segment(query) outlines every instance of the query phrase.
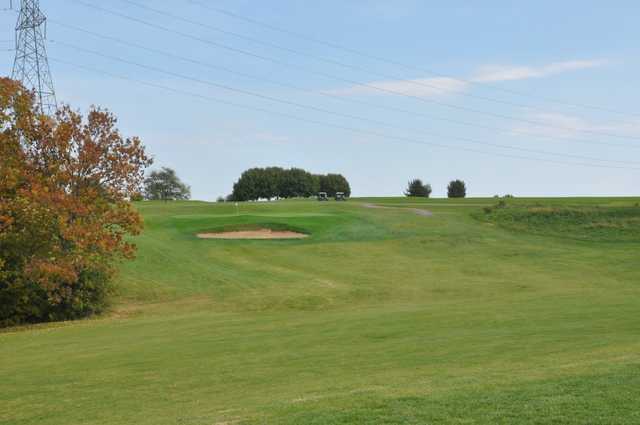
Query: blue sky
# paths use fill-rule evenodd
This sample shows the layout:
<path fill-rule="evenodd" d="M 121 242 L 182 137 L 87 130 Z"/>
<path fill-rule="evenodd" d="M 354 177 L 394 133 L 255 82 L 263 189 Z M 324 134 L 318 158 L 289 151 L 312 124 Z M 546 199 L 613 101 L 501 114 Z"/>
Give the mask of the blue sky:
<path fill-rule="evenodd" d="M 348 176 L 355 195 L 400 195 L 409 179 L 418 177 L 432 184 L 435 196 L 445 196 L 447 181 L 457 178 L 467 181 L 471 197 L 510 193 L 520 196 L 639 195 L 640 167 L 640 56 L 638 51 L 640 4 L 635 1 L 460 1 L 432 2 L 412 0 L 372 1 L 197 0 L 198 2 L 407 66 L 393 65 L 261 27 L 205 8 L 188 0 L 139 0 L 135 2 L 175 14 L 193 23 L 161 15 L 122 0 L 41 0 L 41 6 L 49 18 L 48 47 L 58 99 L 84 111 L 93 104 L 108 108 L 118 116 L 123 134 L 141 136 L 159 166 L 173 167 L 192 188 L 194 198 L 209 200 L 228 194 L 242 170 L 255 166 L 296 166 L 319 173 L 338 172 Z M 71 30 L 68 24 L 172 54 L 167 56 Z M 81 4 L 92 4 L 182 33 L 167 33 Z M 175 89 L 171 92 L 75 67 L 71 63 Z M 16 15 L 3 11 L 1 40 L 12 40 Z M 78 47 L 134 61 L 164 72 L 153 71 L 80 51 Z M 0 62 L 5 74 L 10 73 L 13 52 L 5 51 Z M 246 105 L 249 109 L 213 102 L 211 98 Z M 252 38 L 258 42 L 219 31 L 214 28 Z M 218 84 L 247 92 L 225 90 Z M 197 93 L 206 99 L 181 93 Z M 240 54 L 239 50 L 263 57 Z M 236 73 L 251 74 L 252 80 Z M 283 114 L 302 118 L 294 121 Z"/>

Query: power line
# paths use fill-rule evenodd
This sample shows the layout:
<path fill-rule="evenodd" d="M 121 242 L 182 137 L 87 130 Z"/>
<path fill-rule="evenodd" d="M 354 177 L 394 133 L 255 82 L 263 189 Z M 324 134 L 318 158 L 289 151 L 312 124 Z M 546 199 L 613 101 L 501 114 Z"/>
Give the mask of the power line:
<path fill-rule="evenodd" d="M 558 130 L 579 132 L 593 135 L 639 141 L 639 137 L 619 135 L 582 128 L 573 128 L 562 126 L 557 126 L 536 121 L 500 114 L 448 103 L 409 94 L 345 78 L 296 65 L 283 61 L 206 39 L 186 33 L 115 11 L 80 0 L 70 0 L 83 5 L 127 20 L 166 32 L 174 34 L 236 53 L 252 57 L 290 68 L 317 75 L 330 79 L 386 93 L 417 100 L 426 103 L 433 104 L 452 109 L 475 113 L 502 119 L 521 122 L 543 128 L 549 128 Z"/>
<path fill-rule="evenodd" d="M 434 76 L 448 78 L 467 84 L 479 86 L 485 88 L 485 85 L 480 84 L 475 81 L 454 77 L 432 70 L 405 64 L 395 60 L 367 53 L 333 42 L 323 40 L 261 21 L 241 15 L 219 7 L 209 5 L 197 0 L 186 0 L 186 1 L 199 6 L 205 9 L 256 25 L 274 31 L 335 49 L 340 50 L 369 59 L 401 67 L 407 69 L 420 72 Z M 555 103 L 576 108 L 598 110 L 626 116 L 638 117 L 640 114 L 625 112 L 599 106 L 583 104 L 548 98 L 521 91 L 503 88 L 492 85 L 491 89 L 505 93 L 537 99 L 550 103 Z"/>
<path fill-rule="evenodd" d="M 571 162 L 564 162 L 548 159 L 520 156 L 498 153 L 492 153 L 464 147 L 457 147 L 429 142 L 403 137 L 386 135 L 381 133 L 359 129 L 308 119 L 289 114 L 253 106 L 241 104 L 204 95 L 174 88 L 159 84 L 136 79 L 108 72 L 98 69 L 54 58 L 49 58 L 53 61 L 75 67 L 87 71 L 96 73 L 150 87 L 170 92 L 238 108 L 260 112 L 278 116 L 297 121 L 351 132 L 359 134 L 371 135 L 390 140 L 394 140 L 407 143 L 430 146 L 450 150 L 460 150 L 485 155 L 540 162 L 544 162 L 559 165 L 565 165 L 626 170 L 635 171 L 640 171 L 640 168 L 634 168 Z"/>
<path fill-rule="evenodd" d="M 304 51 L 293 49 L 252 37 L 248 36 L 190 19 L 168 12 L 148 6 L 132 0 L 120 0 L 140 8 L 190 24 L 235 37 L 261 45 L 281 50 L 298 55 L 312 58 L 312 59 L 350 69 L 368 73 L 377 76 L 428 88 L 443 93 L 448 93 L 449 91 L 441 87 L 418 80 L 407 79 L 403 77 L 372 71 L 371 69 L 338 61 L 333 59 L 317 56 Z M 462 96 L 478 99 L 485 101 L 538 111 L 541 109 L 531 106 L 500 99 L 481 96 L 471 93 L 456 93 Z M 472 81 L 460 79 L 443 75 L 439 76 L 461 83 L 475 85 L 476 83 Z M 192 1 L 192 3 L 201 4 L 197 2 Z"/>
<path fill-rule="evenodd" d="M 396 76 L 373 71 L 359 66 L 347 64 L 342 62 L 331 59 L 319 57 L 306 52 L 293 49 L 268 42 L 231 31 L 225 30 L 217 27 L 145 5 L 133 0 L 121 0 L 122 2 L 133 5 L 139 8 L 192 25 L 198 26 L 227 35 L 229 35 L 264 46 L 281 50 L 298 55 L 309 57 L 319 61 L 343 67 L 349 69 L 365 72 L 382 77 L 404 82 L 442 92 L 447 92 L 440 87 L 415 80 L 408 80 Z M 518 120 L 529 124 L 546 126 L 549 125 L 537 121 L 519 118 L 507 115 L 493 113 L 473 108 L 459 106 L 437 101 L 429 101 L 432 103 L 447 107 L 453 107 L 475 113 L 487 115 L 505 119 Z M 496 103 L 506 104 L 512 106 L 537 110 L 533 107 L 502 100 L 475 95 L 471 93 L 458 93 L 462 96 L 479 99 Z M 593 130 L 581 129 L 580 131 L 603 136 L 626 138 L 628 137 Z M 425 100 L 423 96 L 412 96 L 410 97 L 419 98 Z"/>
<path fill-rule="evenodd" d="M 229 91 L 259 98 L 261 99 L 296 107 L 350 119 L 354 119 L 393 128 L 398 127 L 382 122 L 349 114 L 345 114 L 313 106 L 260 94 L 247 90 L 233 87 L 165 70 L 154 66 L 150 66 L 108 55 L 99 52 L 65 43 L 55 42 L 70 47 L 79 51 L 90 53 L 111 60 L 140 67 L 148 70 L 214 87 Z M 309 120 L 304 118 L 296 117 L 299 120 L 305 120 L 316 124 L 329 126 L 381 137 L 399 140 L 411 140 L 416 141 L 416 139 L 389 135 L 369 130 L 355 129 L 338 125 L 325 123 L 313 120 Z M 501 145 L 497 145 L 462 137 L 454 137 L 448 136 L 449 139 L 458 140 L 465 142 L 503 148 L 521 150 L 518 148 Z M 581 159 L 598 161 L 598 159 L 530 150 L 534 153 L 547 155 L 568 156 L 577 157 Z M 468 150 L 474 152 L 484 152 L 471 149 L 451 146 L 433 143 L 425 143 L 434 146 L 445 147 L 449 149 L 459 149 Z M 640 168 L 609 166 L 605 166 L 610 168 L 629 169 L 640 170 Z M 430 137 L 445 137 L 445 136 L 433 133 L 429 133 Z M 236 106 L 247 107 L 232 102 L 222 101 Z M 273 112 L 265 109 L 250 107 L 256 110 Z M 588 164 L 595 166 L 604 166 L 603 165 Z M 285 116 L 292 117 L 291 115 L 285 113 Z M 569 163 L 574 165 L 581 163 Z"/>
<path fill-rule="evenodd" d="M 152 12 L 193 25 L 234 37 L 260 45 L 311 58 L 315 60 L 349 69 L 367 73 L 373 75 L 398 81 L 406 82 L 414 85 L 423 87 L 443 93 L 447 93 L 447 90 L 435 85 L 415 80 L 405 79 L 398 76 L 373 71 L 363 67 L 346 63 L 329 58 L 317 56 L 309 53 L 241 34 L 233 31 L 225 30 L 215 26 L 190 19 L 164 11 L 130 0 L 121 0 L 121 1 Z M 489 98 L 469 93 L 458 93 L 463 96 L 506 105 L 530 109 L 536 109 L 527 105 L 520 104 L 500 99 Z"/>
<path fill-rule="evenodd" d="M 328 93 L 315 91 L 303 88 L 299 86 L 288 83 L 284 83 L 279 81 L 234 70 L 229 68 L 186 57 L 162 50 L 146 46 L 133 42 L 106 35 L 101 34 L 72 25 L 67 24 L 54 20 L 49 20 L 54 24 L 99 38 L 119 43 L 126 46 L 131 47 L 191 63 L 212 69 L 220 70 L 234 75 L 238 75 L 249 79 L 268 82 L 272 84 L 309 94 L 317 95 L 345 102 L 351 103 L 419 116 L 462 125 L 486 129 L 505 133 L 505 130 L 499 128 L 434 116 L 409 110 L 386 105 L 379 105 L 350 98 L 335 95 Z M 567 140 L 573 142 L 628 148 L 635 148 L 640 149 L 640 146 L 632 145 L 614 144 L 577 139 L 550 137 L 535 135 L 537 137 L 554 141 L 561 140 Z M 609 162 L 632 163 L 627 161 L 620 161 L 589 158 L 591 160 Z M 540 153 L 555 154 L 542 151 L 537 151 Z M 515 149 L 519 148 L 510 147 Z"/>

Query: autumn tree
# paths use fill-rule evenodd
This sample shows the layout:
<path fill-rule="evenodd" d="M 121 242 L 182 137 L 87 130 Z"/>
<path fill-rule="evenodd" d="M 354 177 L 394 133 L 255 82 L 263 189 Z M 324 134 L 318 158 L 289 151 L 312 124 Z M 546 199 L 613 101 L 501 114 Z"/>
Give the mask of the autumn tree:
<path fill-rule="evenodd" d="M 85 117 L 65 105 L 52 117 L 39 114 L 34 104 L 33 95 L 15 81 L 4 78 L 0 80 L 0 326 L 43 321 L 74 319 L 102 311 L 116 260 L 133 258 L 135 248 L 125 237 L 139 233 L 143 227 L 141 217 L 127 200 L 139 191 L 145 169 L 151 162 L 138 138 L 124 138 L 116 128 L 116 119 L 110 112 L 93 107 Z"/>
<path fill-rule="evenodd" d="M 165 201 L 186 200 L 190 199 L 191 195 L 190 187 L 183 183 L 178 177 L 175 171 L 170 168 L 164 167 L 160 170 L 151 172 L 144 182 L 144 197 L 148 200 L 161 200 Z"/>

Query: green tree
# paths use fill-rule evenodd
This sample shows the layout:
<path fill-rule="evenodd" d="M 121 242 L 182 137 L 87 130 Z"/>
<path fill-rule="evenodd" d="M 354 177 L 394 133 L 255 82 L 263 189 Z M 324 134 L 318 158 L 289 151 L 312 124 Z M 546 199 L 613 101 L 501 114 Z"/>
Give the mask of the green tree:
<path fill-rule="evenodd" d="M 454 180 L 449 183 L 448 188 L 448 198 L 466 198 L 466 185 L 464 181 L 458 180 Z"/>
<path fill-rule="evenodd" d="M 284 171 L 279 186 L 279 197 L 285 198 L 304 197 L 312 196 L 316 187 L 314 177 L 308 172 L 302 169 L 296 168 L 292 168 Z"/>
<path fill-rule="evenodd" d="M 259 174 L 260 178 L 258 184 L 260 187 L 259 194 L 259 198 L 266 199 L 280 198 L 280 186 L 285 170 L 280 167 L 268 167 Z"/>
<path fill-rule="evenodd" d="M 152 171 L 144 182 L 144 194 L 146 199 L 151 200 L 161 200 L 165 201 L 186 200 L 190 199 L 191 195 L 189 187 L 181 182 L 174 170 L 164 166 L 160 171 Z"/>
<path fill-rule="evenodd" d="M 412 197 L 424 197 L 428 198 L 432 192 L 432 188 L 430 184 L 425 184 L 419 179 L 414 179 L 408 183 L 408 186 L 405 192 L 405 196 Z"/>
<path fill-rule="evenodd" d="M 242 173 L 241 177 L 234 185 L 233 191 L 231 195 L 231 200 L 236 201 L 246 201 L 257 200 L 266 195 L 271 195 L 270 183 L 266 179 L 267 174 L 264 169 L 256 168 L 251 168 Z M 277 193 L 277 186 L 273 191 Z"/>
<path fill-rule="evenodd" d="M 331 197 L 335 196 L 336 193 L 340 192 L 344 193 L 347 197 L 351 196 L 351 190 L 350 185 L 348 181 L 343 175 L 339 174 L 329 174 L 319 177 L 320 189 L 321 192 L 325 192 Z"/>

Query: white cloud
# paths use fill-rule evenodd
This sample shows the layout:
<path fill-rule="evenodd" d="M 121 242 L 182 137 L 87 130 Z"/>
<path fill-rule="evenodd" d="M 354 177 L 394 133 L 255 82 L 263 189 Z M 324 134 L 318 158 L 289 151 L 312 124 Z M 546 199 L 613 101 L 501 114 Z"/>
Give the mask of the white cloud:
<path fill-rule="evenodd" d="M 396 94 L 423 97 L 432 97 L 460 93 L 469 89 L 472 83 L 479 83 L 477 84 L 522 80 L 547 77 L 569 72 L 600 67 L 605 65 L 609 62 L 605 60 L 577 60 L 573 61 L 556 62 L 537 67 L 527 66 L 517 66 L 489 65 L 480 67 L 468 80 L 445 77 L 402 80 L 377 81 L 362 85 L 356 85 L 344 88 L 326 91 L 326 93 L 339 96 Z"/>
<path fill-rule="evenodd" d="M 604 60 L 577 60 L 573 61 L 556 62 L 538 67 L 524 66 L 514 66 L 492 65 L 481 67 L 471 79 L 473 82 L 482 83 L 522 80 L 547 77 L 573 71 L 596 68 L 606 65 L 608 62 Z"/>

